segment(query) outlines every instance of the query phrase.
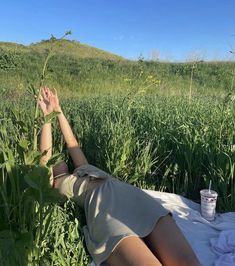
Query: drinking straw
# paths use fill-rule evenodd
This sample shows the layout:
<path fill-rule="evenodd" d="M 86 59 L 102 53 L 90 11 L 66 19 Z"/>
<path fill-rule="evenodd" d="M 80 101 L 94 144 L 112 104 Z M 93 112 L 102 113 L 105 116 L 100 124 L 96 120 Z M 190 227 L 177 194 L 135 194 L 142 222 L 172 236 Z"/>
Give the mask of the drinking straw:
<path fill-rule="evenodd" d="M 211 193 L 211 181 L 210 179 L 209 186 L 209 193 Z"/>

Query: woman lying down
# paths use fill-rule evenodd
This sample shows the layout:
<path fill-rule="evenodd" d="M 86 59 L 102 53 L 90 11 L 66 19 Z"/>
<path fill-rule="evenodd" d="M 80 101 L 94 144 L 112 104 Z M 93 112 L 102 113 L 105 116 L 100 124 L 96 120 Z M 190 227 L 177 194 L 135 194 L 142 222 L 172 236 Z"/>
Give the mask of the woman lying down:
<path fill-rule="evenodd" d="M 54 111 L 58 113 L 57 117 L 60 128 L 75 168 L 74 172 L 70 175 L 66 163 L 62 162 L 53 167 L 53 186 L 69 198 L 73 199 L 80 207 L 84 208 L 86 219 L 86 224 L 83 229 L 86 244 L 89 252 L 95 263 L 99 264 L 104 262 L 112 266 L 157 266 L 161 265 L 172 266 L 196 266 L 201 265 L 195 254 L 174 220 L 171 213 L 141 189 L 121 181 L 109 174 L 89 164 L 79 145 L 61 108 L 56 92 L 46 87 L 41 89 L 41 96 L 39 100 L 40 108 L 44 115 L 47 115 Z M 43 125 L 41 133 L 40 144 L 40 151 L 48 151 L 42 158 L 41 162 L 46 165 L 52 154 L 52 132 L 51 123 L 49 122 Z"/>

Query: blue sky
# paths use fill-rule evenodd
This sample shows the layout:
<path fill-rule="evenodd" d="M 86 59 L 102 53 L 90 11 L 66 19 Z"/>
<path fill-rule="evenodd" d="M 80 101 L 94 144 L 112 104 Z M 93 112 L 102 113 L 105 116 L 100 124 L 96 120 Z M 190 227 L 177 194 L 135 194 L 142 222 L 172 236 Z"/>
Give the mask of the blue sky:
<path fill-rule="evenodd" d="M 182 61 L 190 59 L 219 60 L 232 58 L 228 50 L 235 49 L 235 12 L 235 0 L 125 0 L 82 0 L 14 0 L 9 0 L 0 2 L 0 41 L 7 41 L 28 44 L 49 38 L 52 34 L 59 38 L 66 30 L 71 30 L 73 34 L 69 38 L 117 54 L 130 59 L 136 59 L 141 55 L 146 59 L 157 58 L 161 60 L 176 61 Z"/>

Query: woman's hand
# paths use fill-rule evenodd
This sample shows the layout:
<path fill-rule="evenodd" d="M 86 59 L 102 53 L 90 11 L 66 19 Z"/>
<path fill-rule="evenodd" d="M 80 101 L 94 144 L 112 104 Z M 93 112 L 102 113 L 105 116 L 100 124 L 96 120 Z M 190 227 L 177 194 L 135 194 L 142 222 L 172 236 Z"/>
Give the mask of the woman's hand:
<path fill-rule="evenodd" d="M 56 89 L 54 87 L 54 91 L 53 93 L 50 89 L 50 104 L 52 105 L 53 109 L 53 111 L 57 112 L 61 112 L 61 109 L 57 93 Z"/>
<path fill-rule="evenodd" d="M 38 101 L 40 107 L 42 111 L 44 116 L 49 115 L 52 111 L 53 113 L 53 106 L 51 102 L 51 92 L 48 87 L 45 87 L 41 88 L 41 94 Z"/>
<path fill-rule="evenodd" d="M 57 112 L 61 112 L 61 108 L 59 102 L 58 95 L 57 97 L 57 92 L 54 88 L 54 93 L 47 87 L 43 87 L 45 88 L 41 88 L 41 94 L 39 98 L 39 105 L 44 115 L 44 116 L 48 115 L 52 112 L 54 111 Z"/>

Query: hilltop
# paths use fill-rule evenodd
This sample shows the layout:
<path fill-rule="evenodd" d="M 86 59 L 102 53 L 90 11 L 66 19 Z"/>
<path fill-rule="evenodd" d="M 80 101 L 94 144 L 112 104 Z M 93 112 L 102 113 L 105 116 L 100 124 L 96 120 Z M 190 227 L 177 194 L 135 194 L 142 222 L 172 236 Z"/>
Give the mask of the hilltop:
<path fill-rule="evenodd" d="M 13 43 L 9 42 L 0 42 L 0 49 L 10 52 L 18 52 L 22 53 L 27 52 L 36 52 L 43 53 L 52 47 L 55 54 L 69 56 L 75 58 L 97 58 L 109 60 L 124 60 L 124 58 L 120 56 L 111 53 L 85 44 L 81 44 L 79 41 L 62 39 L 64 40 L 54 40 L 53 42 L 49 40 L 43 40 L 40 42 L 31 44 L 27 46 L 20 44 Z"/>
<path fill-rule="evenodd" d="M 113 60 L 123 60 L 124 58 L 122 57 L 94 47 L 84 44 L 82 44 L 78 41 L 72 40 L 74 41 L 62 39 L 64 40 L 57 40 L 53 41 L 53 49 L 56 53 L 74 57 L 75 58 L 97 58 Z M 45 40 L 35 44 L 32 44 L 28 47 L 30 48 L 40 52 L 50 48 L 51 44 L 49 40 Z"/>

